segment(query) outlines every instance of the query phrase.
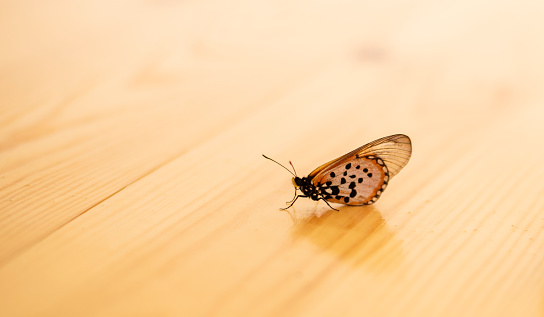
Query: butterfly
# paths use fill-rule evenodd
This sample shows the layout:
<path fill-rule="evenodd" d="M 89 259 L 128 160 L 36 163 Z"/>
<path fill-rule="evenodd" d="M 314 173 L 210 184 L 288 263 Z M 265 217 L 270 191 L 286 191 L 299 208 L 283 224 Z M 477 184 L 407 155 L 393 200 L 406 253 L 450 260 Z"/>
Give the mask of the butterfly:
<path fill-rule="evenodd" d="M 290 208 L 298 198 L 309 198 L 317 201 L 322 200 L 326 202 L 329 207 L 335 210 L 329 203 L 330 202 L 356 206 L 361 205 L 369 205 L 375 203 L 380 197 L 392 178 L 407 164 L 411 156 L 412 147 L 410 138 L 402 134 L 389 135 L 364 145 L 348 153 L 318 167 L 305 177 L 298 177 L 293 164 L 289 162 L 293 168 L 294 173 L 281 164 L 263 154 L 264 157 L 276 163 L 286 169 L 293 175 L 292 182 L 295 188 L 295 197 L 288 202 L 289 206 L 283 210 Z"/>

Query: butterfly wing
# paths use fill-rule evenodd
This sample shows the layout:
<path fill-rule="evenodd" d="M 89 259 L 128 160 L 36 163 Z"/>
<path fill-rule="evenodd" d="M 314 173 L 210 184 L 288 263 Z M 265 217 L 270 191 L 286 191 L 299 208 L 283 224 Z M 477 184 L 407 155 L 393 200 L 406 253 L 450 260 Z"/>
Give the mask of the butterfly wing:
<path fill-rule="evenodd" d="M 390 179 L 400 171 L 407 163 L 411 155 L 411 141 L 407 135 L 398 134 L 379 139 L 362 146 L 336 159 L 322 165 L 310 173 L 308 177 L 312 179 L 314 185 L 320 188 L 328 201 L 352 205 L 359 205 L 370 204 L 376 201 L 386 187 Z"/>
<path fill-rule="evenodd" d="M 320 178 L 317 176 L 326 174 L 326 170 L 343 164 L 355 157 L 359 158 L 364 156 L 373 155 L 381 158 L 389 169 L 390 177 L 395 176 L 408 162 L 411 156 L 412 149 L 410 137 L 402 134 L 396 134 L 390 136 L 384 137 L 364 145 L 336 159 L 322 165 L 317 168 L 308 175 L 309 177 Z"/>
<path fill-rule="evenodd" d="M 325 200 L 350 205 L 362 205 L 375 203 L 385 189 L 389 180 L 389 172 L 383 160 L 375 156 L 368 156 L 352 159 L 346 164 L 338 165 L 333 168 L 327 170 L 329 173 L 321 178 L 323 183 L 316 182 L 315 185 L 323 195 Z"/>

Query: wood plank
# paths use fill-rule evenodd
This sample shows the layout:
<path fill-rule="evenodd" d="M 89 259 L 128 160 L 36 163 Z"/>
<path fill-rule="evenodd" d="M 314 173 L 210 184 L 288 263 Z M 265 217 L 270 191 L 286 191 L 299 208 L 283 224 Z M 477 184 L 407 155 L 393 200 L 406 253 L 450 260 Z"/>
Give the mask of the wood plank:
<path fill-rule="evenodd" d="M 544 311 L 544 235 L 544 195 L 541 136 L 544 131 L 542 36 L 541 4 L 529 1 L 492 3 L 483 1 L 448 3 L 312 3 L 301 1 L 287 3 L 209 2 L 189 3 L 159 2 L 107 5 L 103 1 L 79 6 L 60 0 L 49 4 L 4 4 L 0 30 L 8 48 L 0 58 L 4 70 L 0 138 L 0 316 L 132 316 L 136 315 L 193 316 L 363 316 L 541 316 Z M 288 212 L 277 210 L 293 195 L 289 173 L 261 157 L 262 152 L 285 164 L 291 159 L 301 176 L 322 163 L 374 139 L 393 133 L 406 133 L 413 139 L 414 151 L 411 161 L 393 181 L 377 204 L 369 207 L 339 207 L 339 213 L 311 200 L 300 201 Z"/>

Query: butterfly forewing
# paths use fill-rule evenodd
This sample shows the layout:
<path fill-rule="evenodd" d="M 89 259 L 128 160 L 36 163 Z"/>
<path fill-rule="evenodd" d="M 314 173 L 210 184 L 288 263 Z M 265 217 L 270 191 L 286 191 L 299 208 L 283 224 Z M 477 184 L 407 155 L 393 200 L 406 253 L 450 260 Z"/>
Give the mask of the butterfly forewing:
<path fill-rule="evenodd" d="M 401 134 L 396 134 L 373 141 L 358 148 L 336 159 L 319 166 L 307 176 L 319 179 L 321 175 L 319 174 L 326 174 L 326 170 L 348 162 L 356 157 L 358 158 L 370 155 L 374 155 L 382 159 L 388 168 L 391 177 L 395 176 L 408 162 L 411 156 L 412 147 L 410 138 L 408 136 Z"/>

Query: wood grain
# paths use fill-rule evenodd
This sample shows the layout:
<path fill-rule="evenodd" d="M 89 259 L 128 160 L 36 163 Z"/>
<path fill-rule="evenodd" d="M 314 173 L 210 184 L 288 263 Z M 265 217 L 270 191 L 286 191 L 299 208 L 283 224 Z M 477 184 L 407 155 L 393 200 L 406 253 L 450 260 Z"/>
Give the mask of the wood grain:
<path fill-rule="evenodd" d="M 542 142 L 544 111 L 544 7 L 539 1 L 375 2 L 346 1 L 340 2 L 161 1 L 76 3 L 60 1 L 1 3 L 0 104 L 0 316 L 544 316 L 544 175 Z M 285 164 L 291 159 L 300 175 L 371 140 L 395 133 L 409 134 L 413 143 L 413 158 L 391 183 L 376 205 L 367 207 L 339 206 L 339 213 L 321 203 L 299 200 L 289 212 L 277 210 L 294 194 L 289 173 L 261 157 L 262 152 Z"/>

